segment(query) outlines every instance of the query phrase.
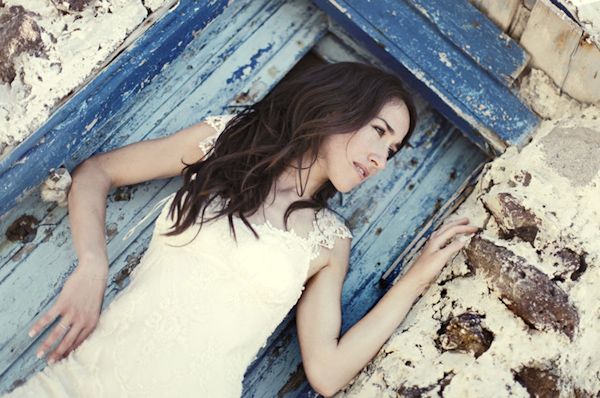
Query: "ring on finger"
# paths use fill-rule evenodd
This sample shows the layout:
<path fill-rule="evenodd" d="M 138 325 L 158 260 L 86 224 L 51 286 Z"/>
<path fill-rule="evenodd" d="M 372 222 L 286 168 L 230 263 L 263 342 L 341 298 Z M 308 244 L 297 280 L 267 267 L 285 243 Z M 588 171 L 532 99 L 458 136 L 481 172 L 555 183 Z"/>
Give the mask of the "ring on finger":
<path fill-rule="evenodd" d="M 69 326 L 66 326 L 59 322 L 58 323 L 59 325 L 66 330 L 70 329 L 69 328 Z"/>

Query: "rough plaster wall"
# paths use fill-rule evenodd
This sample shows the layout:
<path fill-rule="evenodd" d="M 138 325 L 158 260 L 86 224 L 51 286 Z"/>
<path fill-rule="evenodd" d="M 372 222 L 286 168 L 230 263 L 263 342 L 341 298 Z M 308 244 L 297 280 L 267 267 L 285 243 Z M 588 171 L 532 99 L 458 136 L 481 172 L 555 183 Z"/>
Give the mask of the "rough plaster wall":
<path fill-rule="evenodd" d="M 600 0 L 561 0 L 561 2 L 579 22 L 590 35 L 592 40 L 597 44 L 600 44 Z"/>
<path fill-rule="evenodd" d="M 538 109 L 558 109 L 558 116 L 547 114 L 550 118 L 541 124 L 532 142 L 521 149 L 512 147 L 490 165 L 474 191 L 452 218 L 469 217 L 472 223 L 483 227 L 483 231 L 445 268 L 438 280 L 415 305 L 405 320 L 375 358 L 338 397 L 530 397 L 596 397 L 600 392 L 600 341 L 597 337 L 600 321 L 600 251 L 597 243 L 600 239 L 600 165 L 597 154 L 600 150 L 600 108 L 584 107 L 571 99 L 558 96 L 558 90 L 542 72 L 535 71 L 524 83 L 529 93 L 540 93 L 532 98 L 525 94 Z"/>
<path fill-rule="evenodd" d="M 481 0 L 469 0 L 476 7 L 485 14 L 524 48 L 531 57 L 529 66 L 545 71 L 563 92 L 582 102 L 596 104 L 600 104 L 600 0 L 559 0 L 566 10 L 566 13 L 549 0 Z M 574 20 L 567 13 L 571 14 Z"/>
<path fill-rule="evenodd" d="M 6 154 L 11 148 L 24 140 L 45 122 L 62 100 L 80 87 L 123 42 L 133 30 L 145 20 L 147 16 L 169 0 L 5 0 L 0 2 L 0 157 Z"/>

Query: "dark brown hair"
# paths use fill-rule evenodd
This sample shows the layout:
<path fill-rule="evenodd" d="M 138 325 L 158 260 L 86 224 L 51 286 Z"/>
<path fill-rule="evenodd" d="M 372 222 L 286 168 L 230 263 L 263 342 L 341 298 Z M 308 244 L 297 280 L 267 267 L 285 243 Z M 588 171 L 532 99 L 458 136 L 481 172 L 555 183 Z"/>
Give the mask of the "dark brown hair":
<path fill-rule="evenodd" d="M 300 178 L 303 158 L 310 153 L 313 166 L 325 137 L 334 134 L 343 134 L 355 132 L 371 121 L 388 101 L 399 100 L 407 105 L 410 116 L 410 129 L 402 144 L 406 143 L 415 126 L 416 118 L 415 108 L 411 99 L 398 77 L 371 66 L 354 63 L 335 63 L 314 68 L 299 76 L 279 84 L 263 99 L 240 113 L 230 121 L 207 156 L 195 163 L 186 166 L 183 173 L 183 185 L 176 195 L 168 213 L 176 221 L 168 235 L 177 235 L 196 223 L 202 224 L 213 219 L 226 216 L 235 237 L 233 217 L 238 217 L 256 234 L 246 217 L 255 213 L 265 202 L 278 177 L 290 166 L 297 168 Z M 310 199 L 292 203 L 286 211 L 284 219 L 286 223 L 292 211 L 303 208 L 328 208 L 327 200 L 337 192 L 328 180 Z M 205 212 L 208 206 L 215 201 L 218 211 L 209 217 Z M 306 181 L 301 181 L 301 196 L 304 192 Z"/>

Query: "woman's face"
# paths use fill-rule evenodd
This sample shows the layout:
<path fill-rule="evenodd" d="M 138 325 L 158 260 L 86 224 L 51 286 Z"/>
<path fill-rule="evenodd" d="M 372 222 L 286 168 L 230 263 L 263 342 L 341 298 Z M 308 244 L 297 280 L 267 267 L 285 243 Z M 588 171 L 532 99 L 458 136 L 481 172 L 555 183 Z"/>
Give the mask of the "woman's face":
<path fill-rule="evenodd" d="M 332 135 L 327 137 L 321 150 L 319 163 L 327 177 L 338 191 L 347 192 L 386 167 L 388 159 L 398 150 L 409 129 L 410 123 L 410 117 L 408 109 L 404 102 L 398 101 L 389 101 L 381 110 L 377 116 L 359 130 L 353 133 Z"/>

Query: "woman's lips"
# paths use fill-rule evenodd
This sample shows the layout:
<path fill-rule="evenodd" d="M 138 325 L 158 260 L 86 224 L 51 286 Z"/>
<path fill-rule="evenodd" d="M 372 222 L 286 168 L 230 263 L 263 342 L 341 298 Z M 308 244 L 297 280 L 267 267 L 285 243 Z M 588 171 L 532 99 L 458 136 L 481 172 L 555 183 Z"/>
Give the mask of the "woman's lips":
<path fill-rule="evenodd" d="M 359 163 L 354 162 L 353 164 L 358 174 L 361 181 L 368 177 L 369 173 L 368 169 L 363 165 Z"/>

